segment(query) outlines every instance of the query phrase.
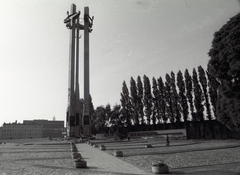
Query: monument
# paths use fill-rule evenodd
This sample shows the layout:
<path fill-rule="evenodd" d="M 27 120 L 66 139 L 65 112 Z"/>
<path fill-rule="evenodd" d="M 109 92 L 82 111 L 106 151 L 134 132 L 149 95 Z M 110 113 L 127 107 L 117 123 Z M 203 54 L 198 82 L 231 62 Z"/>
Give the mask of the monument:
<path fill-rule="evenodd" d="M 79 20 L 80 18 L 80 11 L 76 12 L 76 5 L 72 3 L 71 7 L 70 14 L 67 11 L 67 17 L 64 21 L 67 27 L 70 31 L 69 56 L 69 68 L 68 97 L 68 101 L 66 118 L 67 136 L 70 137 L 77 137 L 91 135 L 90 97 L 89 86 L 89 34 L 92 30 L 93 21 L 93 17 L 90 19 L 89 12 L 89 8 L 84 6 L 84 25 L 80 24 Z M 80 30 L 84 30 L 84 91 L 84 96 L 83 100 L 80 99 L 79 78 L 79 36 Z"/>

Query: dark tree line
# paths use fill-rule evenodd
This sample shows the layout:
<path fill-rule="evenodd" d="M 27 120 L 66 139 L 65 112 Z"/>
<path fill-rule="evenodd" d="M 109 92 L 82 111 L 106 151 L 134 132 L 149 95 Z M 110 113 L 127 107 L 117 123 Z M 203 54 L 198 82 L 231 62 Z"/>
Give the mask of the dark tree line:
<path fill-rule="evenodd" d="M 211 120 L 215 118 L 214 113 L 215 108 L 211 102 L 214 102 L 214 94 L 216 90 L 213 84 L 210 83 L 208 74 L 200 65 L 197 70 L 193 69 L 191 76 L 186 68 L 184 74 L 180 71 L 176 75 L 172 72 L 165 75 L 165 82 L 161 76 L 157 79 L 153 76 L 151 83 L 148 77 L 145 74 L 142 79 L 139 75 L 136 80 L 132 76 L 130 80 L 130 87 L 128 88 L 125 80 L 122 85 L 121 100 L 120 98 L 121 104 L 113 106 L 113 110 L 109 104 L 105 107 L 101 106 L 96 109 L 94 114 L 95 120 L 99 123 L 94 127 L 100 132 L 105 127 L 111 127 L 111 132 L 115 132 L 121 128 L 127 128 L 128 131 L 144 126 L 149 130 L 154 130 L 158 124 L 164 124 L 171 123 L 171 128 L 182 128 L 182 122 L 185 128 L 190 127 L 194 128 L 194 132 L 204 139 L 204 132 L 205 128 L 204 123 L 205 120 Z M 189 121 L 193 124 L 189 126 Z"/>
<path fill-rule="evenodd" d="M 162 76 L 157 79 L 154 76 L 152 79 L 152 86 L 148 78 L 145 74 L 143 77 L 143 83 L 140 83 L 142 78 L 137 77 L 138 84 L 142 86 L 138 89 L 142 89 L 143 93 L 139 96 L 138 95 L 135 80 L 131 77 L 130 85 L 130 89 L 131 93 L 127 96 L 124 97 L 130 99 L 125 101 L 131 102 L 131 108 L 129 108 L 130 119 L 128 125 L 130 127 L 137 124 L 133 121 L 141 121 L 141 125 L 145 125 L 149 126 L 148 129 L 154 129 L 157 124 L 171 123 L 173 128 L 182 128 L 181 124 L 183 121 L 185 129 L 186 128 L 191 126 L 188 126 L 188 121 L 192 121 L 192 126 L 197 134 L 202 138 L 205 138 L 205 129 L 204 120 L 211 120 L 215 118 L 214 113 L 214 109 L 211 98 L 213 96 L 209 93 L 215 93 L 214 88 L 216 92 L 216 87 L 211 86 L 212 88 L 209 87 L 210 84 L 207 72 L 200 66 L 199 66 L 197 70 L 193 69 L 191 76 L 188 70 L 185 70 L 184 75 L 180 70 L 177 74 L 177 77 L 172 71 L 170 74 L 166 74 L 164 83 Z M 144 105 L 138 106 L 136 105 L 137 99 Z M 124 81 L 123 85 L 123 89 L 128 89 L 126 84 Z M 214 136 L 214 133 L 211 126 L 208 126 Z M 121 99 L 121 106 L 124 107 L 124 104 Z"/>

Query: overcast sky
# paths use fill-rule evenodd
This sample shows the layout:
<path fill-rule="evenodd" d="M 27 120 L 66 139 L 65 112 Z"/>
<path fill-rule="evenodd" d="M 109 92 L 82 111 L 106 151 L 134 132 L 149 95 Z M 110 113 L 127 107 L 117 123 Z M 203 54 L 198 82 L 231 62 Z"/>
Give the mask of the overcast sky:
<path fill-rule="evenodd" d="M 46 119 L 51 120 L 55 116 L 57 120 L 65 120 L 66 115 L 68 88 L 69 38 L 69 31 L 63 22 L 66 17 L 72 3 L 75 3 L 83 18 L 83 6 L 89 6 L 90 16 L 94 16 L 93 31 L 90 35 L 90 92 L 92 96 L 94 107 L 110 103 L 111 105 L 120 104 L 120 96 L 123 80 L 127 82 L 128 88 L 131 76 L 136 80 L 137 76 L 147 75 L 152 81 L 152 77 L 165 79 L 165 74 L 172 72 L 177 73 L 180 69 L 183 73 L 186 68 L 191 72 L 200 65 L 206 70 L 209 58 L 207 54 L 210 48 L 214 33 L 222 27 L 228 20 L 239 12 L 240 3 L 236 0 L 78 0 L 74 1 L 66 0 L 0 0 L 0 84 L 0 124 L 17 121 L 40 119 Z M 83 45 L 83 37 L 80 41 L 81 46 L 80 51 L 81 60 L 83 57 L 82 47 Z M 82 71 L 82 62 L 80 62 L 80 81 L 83 82 Z M 83 98 L 83 84 L 80 89 Z"/>

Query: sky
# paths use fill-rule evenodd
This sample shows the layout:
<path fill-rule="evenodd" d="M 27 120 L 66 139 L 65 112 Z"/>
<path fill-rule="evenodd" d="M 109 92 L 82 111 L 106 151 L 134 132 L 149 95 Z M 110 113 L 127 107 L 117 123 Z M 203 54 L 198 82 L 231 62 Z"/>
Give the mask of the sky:
<path fill-rule="evenodd" d="M 200 65 L 206 70 L 209 59 L 208 52 L 209 52 L 214 33 L 220 29 L 228 20 L 239 12 L 240 4 L 238 0 L 20 0 L 0 0 L 0 7 L 0 105 L 0 125 L 17 121 L 21 123 L 25 120 L 43 119 L 52 120 L 54 116 L 58 120 L 65 120 L 68 97 L 69 31 L 63 22 L 73 2 L 77 7 L 77 11 L 81 11 L 80 17 L 83 17 L 85 5 L 89 7 L 90 16 L 94 16 L 93 31 L 90 35 L 90 91 L 94 107 L 120 104 L 120 96 L 123 80 L 129 88 L 131 76 L 136 80 L 138 76 L 147 75 L 151 81 L 152 77 L 165 79 L 165 75 L 172 71 L 176 74 L 180 69 L 183 73 L 187 68 L 190 72 Z M 80 40 L 80 96 L 83 97 L 83 36 Z"/>

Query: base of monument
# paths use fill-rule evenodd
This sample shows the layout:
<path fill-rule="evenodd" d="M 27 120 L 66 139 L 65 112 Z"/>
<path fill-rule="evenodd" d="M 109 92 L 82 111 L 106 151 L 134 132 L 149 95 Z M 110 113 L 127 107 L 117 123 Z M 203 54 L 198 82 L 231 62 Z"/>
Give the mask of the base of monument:
<path fill-rule="evenodd" d="M 82 128 L 82 134 L 85 136 L 91 136 L 91 126 L 89 125 L 83 125 Z"/>

